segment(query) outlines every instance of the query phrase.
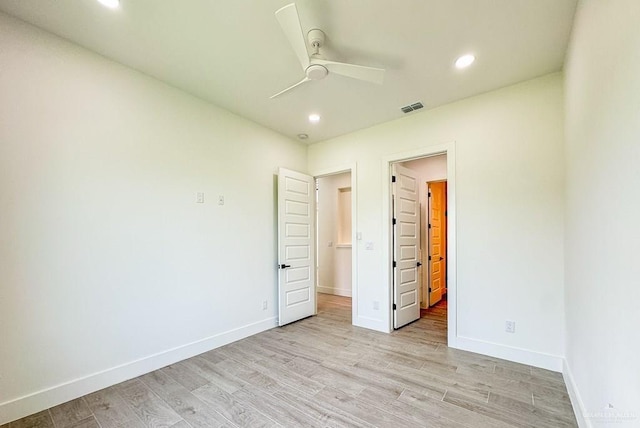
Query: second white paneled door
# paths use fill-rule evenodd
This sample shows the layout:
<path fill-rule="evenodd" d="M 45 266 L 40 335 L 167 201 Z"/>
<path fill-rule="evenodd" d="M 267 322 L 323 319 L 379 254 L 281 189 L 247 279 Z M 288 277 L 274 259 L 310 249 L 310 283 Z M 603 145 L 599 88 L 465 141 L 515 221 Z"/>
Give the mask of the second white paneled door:
<path fill-rule="evenodd" d="M 279 272 L 278 295 L 279 304 L 278 309 L 279 317 L 278 322 L 280 326 L 316 314 L 315 291 L 315 187 L 313 177 L 280 167 L 278 177 L 278 266 Z"/>
<path fill-rule="evenodd" d="M 393 198 L 393 244 L 394 300 L 393 304 L 394 328 L 399 328 L 420 318 L 420 312 L 418 291 L 420 284 L 419 268 L 421 264 L 419 259 L 420 237 L 420 209 L 417 176 L 415 172 L 394 163 L 392 173 L 395 180 L 392 184 Z"/>

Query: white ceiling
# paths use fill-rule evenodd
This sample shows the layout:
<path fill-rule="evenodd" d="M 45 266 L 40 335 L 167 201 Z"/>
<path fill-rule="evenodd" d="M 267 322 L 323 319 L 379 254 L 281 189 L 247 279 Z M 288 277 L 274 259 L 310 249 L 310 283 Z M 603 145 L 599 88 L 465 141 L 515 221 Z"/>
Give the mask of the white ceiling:
<path fill-rule="evenodd" d="M 319 27 L 327 36 L 324 58 L 387 69 L 385 80 L 381 86 L 330 74 L 326 79 L 307 83 L 275 99 L 268 97 L 305 77 L 301 67 L 274 15 L 275 11 L 292 0 L 122 0 L 118 10 L 107 9 L 94 0 L 0 0 L 1 10 L 197 96 L 292 138 L 301 133 L 307 133 L 312 143 L 401 117 L 400 107 L 421 100 L 427 109 L 562 69 L 577 0 L 296 0 L 304 32 Z M 452 67 L 457 56 L 470 52 L 476 54 L 477 62 L 463 72 Z M 323 117 L 319 124 L 311 125 L 306 118 L 314 111 Z"/>

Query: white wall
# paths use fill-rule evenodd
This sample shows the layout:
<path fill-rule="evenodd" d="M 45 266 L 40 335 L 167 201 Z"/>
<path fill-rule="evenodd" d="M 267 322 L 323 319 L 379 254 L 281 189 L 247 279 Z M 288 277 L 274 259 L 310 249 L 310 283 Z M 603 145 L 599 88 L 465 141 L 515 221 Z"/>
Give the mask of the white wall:
<path fill-rule="evenodd" d="M 346 296 L 351 296 L 352 266 L 351 268 L 352 250 L 350 246 L 340 246 L 338 235 L 338 192 L 340 188 L 349 188 L 351 184 L 351 173 L 343 173 L 318 178 L 318 292 Z"/>
<path fill-rule="evenodd" d="M 370 241 L 374 243 L 373 250 L 358 251 L 357 283 L 353 285 L 359 299 L 354 323 L 384 330 L 389 327 L 390 309 L 388 277 L 384 273 L 389 260 L 383 260 L 380 244 L 389 226 L 382 224 L 383 180 L 387 173 L 383 159 L 395 154 L 455 141 L 457 225 L 457 260 L 458 326 L 456 346 L 477 350 L 560 370 L 563 351 L 563 258 L 563 90 L 561 74 L 557 73 L 394 121 L 310 146 L 309 151 L 309 170 L 320 170 L 351 162 L 358 162 L 357 220 L 362 239 L 357 245 Z M 515 334 L 504 333 L 505 319 L 517 322 Z M 374 310 L 374 302 L 381 302 L 380 310 Z"/>
<path fill-rule="evenodd" d="M 305 171 L 306 147 L 159 82 L 0 14 L 0 424 L 8 421 L 249 334 L 274 326 L 276 311 L 275 177 L 278 166 Z M 205 192 L 205 204 L 195 204 L 196 192 Z M 225 206 L 216 205 L 218 194 L 225 194 Z M 270 309 L 262 311 L 262 300 L 267 300 Z"/>
<path fill-rule="evenodd" d="M 592 0 L 580 3 L 576 18 L 566 65 L 566 190 L 567 202 L 565 222 L 566 232 L 566 317 L 567 329 L 565 378 L 573 395 L 577 415 L 583 426 L 640 427 L 640 369 L 638 363 L 640 352 L 640 264 L 638 260 L 640 253 L 640 131 L 640 3 L 636 0 Z"/>
<path fill-rule="evenodd" d="M 438 155 L 425 157 L 401 163 L 402 165 L 419 173 L 422 186 L 420 190 L 422 196 L 426 195 L 426 187 L 425 182 L 434 181 L 446 180 L 447 176 L 447 160 L 446 155 Z"/>
<path fill-rule="evenodd" d="M 447 159 L 446 155 L 437 155 L 416 159 L 402 163 L 402 165 L 416 172 L 419 178 L 419 199 L 421 207 L 421 252 L 423 267 L 421 276 L 422 280 L 420 290 L 420 300 L 422 308 L 428 308 L 428 291 L 429 269 L 424 267 L 429 266 L 428 259 L 428 218 L 427 214 L 428 200 L 427 196 L 428 190 L 427 182 L 447 180 Z"/>

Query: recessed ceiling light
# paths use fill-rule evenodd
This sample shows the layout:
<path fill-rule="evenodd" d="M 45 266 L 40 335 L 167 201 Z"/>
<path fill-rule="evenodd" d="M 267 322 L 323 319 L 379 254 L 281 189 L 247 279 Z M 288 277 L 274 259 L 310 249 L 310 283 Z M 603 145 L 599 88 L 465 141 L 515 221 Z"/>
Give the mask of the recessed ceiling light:
<path fill-rule="evenodd" d="M 115 8 L 119 7 L 120 3 L 120 0 L 98 0 L 101 4 L 109 8 L 115 9 Z"/>
<path fill-rule="evenodd" d="M 471 54 L 461 55 L 456 61 L 455 64 L 456 68 L 461 69 L 465 68 L 471 65 L 475 60 L 475 56 Z"/>
<path fill-rule="evenodd" d="M 320 120 L 320 115 L 316 114 L 310 114 L 308 118 L 311 123 L 318 123 Z"/>

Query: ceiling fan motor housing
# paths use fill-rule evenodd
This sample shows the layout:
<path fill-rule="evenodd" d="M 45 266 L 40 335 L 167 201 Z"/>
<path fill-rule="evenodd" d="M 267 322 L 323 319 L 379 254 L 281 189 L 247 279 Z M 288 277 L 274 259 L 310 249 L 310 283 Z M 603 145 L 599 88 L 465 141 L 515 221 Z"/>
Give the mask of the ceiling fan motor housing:
<path fill-rule="evenodd" d="M 312 29 L 307 33 L 308 41 L 309 45 L 314 48 L 320 48 L 324 43 L 325 39 L 325 35 L 323 31 L 319 29 Z"/>

